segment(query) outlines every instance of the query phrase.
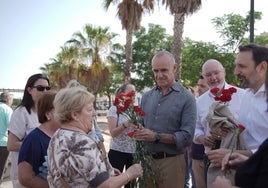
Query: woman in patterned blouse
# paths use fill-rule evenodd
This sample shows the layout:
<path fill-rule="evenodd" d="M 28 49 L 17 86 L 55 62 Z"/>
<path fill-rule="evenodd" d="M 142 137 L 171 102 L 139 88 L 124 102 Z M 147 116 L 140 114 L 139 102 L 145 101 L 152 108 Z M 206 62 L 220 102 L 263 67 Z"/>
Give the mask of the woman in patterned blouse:
<path fill-rule="evenodd" d="M 48 181 L 50 187 L 99 187 L 97 188 L 106 187 L 119 187 L 138 177 L 142 176 L 143 172 L 142 168 L 140 164 L 135 164 L 130 167 L 123 174 L 118 170 L 113 168 L 100 148 L 99 148 L 94 140 L 86 135 L 91 131 L 93 123 L 94 107 L 93 109 L 94 96 L 81 86 L 74 87 L 66 88 L 59 91 L 54 100 L 55 114 L 55 118 L 58 119 L 61 124 L 61 128 L 57 131 L 51 139 L 48 150 Z"/>

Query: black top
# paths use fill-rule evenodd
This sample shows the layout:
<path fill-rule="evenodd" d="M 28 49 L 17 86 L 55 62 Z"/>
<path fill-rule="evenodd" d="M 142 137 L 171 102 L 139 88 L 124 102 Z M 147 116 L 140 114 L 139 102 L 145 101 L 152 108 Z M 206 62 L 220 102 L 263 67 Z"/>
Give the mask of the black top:
<path fill-rule="evenodd" d="M 235 177 L 236 186 L 237 186 L 245 188 L 268 188 L 268 139 L 266 139 L 261 145 L 257 151 L 257 152 L 253 154 L 250 158 L 237 169 Z"/>
<path fill-rule="evenodd" d="M 204 152 L 205 148 L 204 150 L 204 145 L 202 144 L 198 144 L 192 143 L 191 147 L 192 153 L 192 159 L 199 160 L 203 160 L 204 158 L 204 154 L 205 154 Z"/>

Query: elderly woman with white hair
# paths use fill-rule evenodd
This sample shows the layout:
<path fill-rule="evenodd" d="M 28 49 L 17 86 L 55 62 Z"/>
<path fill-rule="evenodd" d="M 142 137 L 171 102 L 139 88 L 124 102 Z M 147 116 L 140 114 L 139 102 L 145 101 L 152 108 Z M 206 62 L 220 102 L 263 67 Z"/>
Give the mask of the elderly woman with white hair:
<path fill-rule="evenodd" d="M 92 130 L 94 111 L 93 103 L 95 99 L 93 95 L 86 90 L 85 88 L 78 85 L 77 87 L 67 87 L 59 91 L 56 96 L 54 101 L 55 113 L 55 117 L 61 124 L 61 128 L 55 133 L 50 142 L 48 150 L 48 181 L 50 187 L 99 187 L 97 188 L 106 187 L 119 187 L 138 177 L 142 176 L 143 172 L 142 168 L 140 164 L 135 164 L 130 167 L 122 174 L 111 166 L 106 157 L 93 139 L 89 138 L 87 134 Z"/>

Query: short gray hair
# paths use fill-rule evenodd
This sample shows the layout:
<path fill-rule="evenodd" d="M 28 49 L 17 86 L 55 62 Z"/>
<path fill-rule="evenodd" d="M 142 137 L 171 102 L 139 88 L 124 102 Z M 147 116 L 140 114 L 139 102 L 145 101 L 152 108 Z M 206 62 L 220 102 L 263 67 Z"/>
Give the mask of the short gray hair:
<path fill-rule="evenodd" d="M 169 58 L 169 63 L 171 64 L 175 64 L 175 60 L 173 54 L 165 50 L 161 51 L 160 51 L 156 53 L 152 59 L 152 62 L 151 62 L 153 65 L 154 60 L 160 57 L 165 56 Z"/>
<path fill-rule="evenodd" d="M 9 99 L 13 98 L 12 94 L 10 92 L 6 91 L 5 91 L 1 93 L 0 96 L 0 102 L 6 103 L 6 101 L 7 103 Z"/>
<path fill-rule="evenodd" d="M 69 86 L 60 90 L 56 95 L 53 104 L 54 104 L 55 112 L 55 119 L 56 119 L 62 123 L 69 122 L 73 120 L 72 117 L 72 112 L 80 112 L 85 105 L 90 102 L 94 102 L 95 98 L 94 95 L 87 91 L 85 87 L 78 85 L 74 86 L 73 84 L 73 86 Z"/>
<path fill-rule="evenodd" d="M 222 63 L 215 59 L 208 59 L 202 66 L 202 74 L 204 74 L 204 70 L 207 65 L 209 64 L 212 65 L 210 64 L 218 65 L 218 67 L 222 70 L 224 70 L 224 68 L 222 64 Z"/>

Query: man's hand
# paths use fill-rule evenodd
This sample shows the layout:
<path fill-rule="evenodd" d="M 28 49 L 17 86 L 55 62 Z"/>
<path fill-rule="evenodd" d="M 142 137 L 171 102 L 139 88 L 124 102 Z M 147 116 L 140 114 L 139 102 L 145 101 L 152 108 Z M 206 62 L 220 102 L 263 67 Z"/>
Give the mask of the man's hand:
<path fill-rule="evenodd" d="M 215 144 L 215 139 L 214 138 L 210 136 L 206 137 L 202 136 L 199 136 L 197 139 L 197 141 L 204 145 L 204 146 L 212 148 Z"/>
<path fill-rule="evenodd" d="M 213 164 L 218 167 L 221 167 L 222 161 L 226 154 L 231 152 L 231 150 L 229 149 L 225 149 L 221 148 L 221 149 L 212 150 L 208 152 L 207 153 L 208 158 L 212 164 Z"/>
<path fill-rule="evenodd" d="M 144 141 L 151 142 L 155 141 L 156 137 L 155 139 L 155 135 L 156 133 L 154 131 L 147 129 L 143 127 L 141 128 L 135 129 L 135 134 L 134 136 L 136 140 L 140 141 Z"/>
<path fill-rule="evenodd" d="M 229 132 L 233 130 L 229 129 L 231 128 L 221 127 L 220 128 L 213 130 L 210 131 L 211 136 L 215 139 L 220 139 L 226 137 Z"/>
<path fill-rule="evenodd" d="M 235 152 L 233 153 L 227 153 L 224 157 L 222 161 L 222 170 L 224 170 L 228 168 L 235 168 L 248 159 L 248 157 L 242 154 Z"/>

